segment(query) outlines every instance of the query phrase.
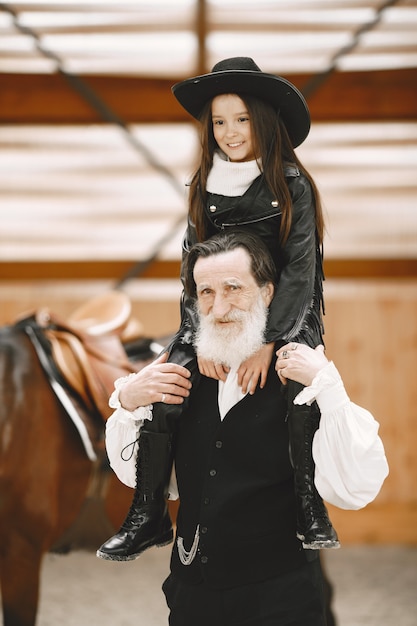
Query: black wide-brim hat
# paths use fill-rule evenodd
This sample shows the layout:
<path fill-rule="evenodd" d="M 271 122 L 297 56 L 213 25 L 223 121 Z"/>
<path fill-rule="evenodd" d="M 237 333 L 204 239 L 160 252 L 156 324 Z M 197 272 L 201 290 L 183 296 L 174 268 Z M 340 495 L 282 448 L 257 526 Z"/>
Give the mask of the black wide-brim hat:
<path fill-rule="evenodd" d="M 303 96 L 294 85 L 282 77 L 262 72 L 253 60 L 248 57 L 233 57 L 219 62 L 213 68 L 211 73 L 187 79 L 176 84 L 172 88 L 172 92 L 184 109 L 198 120 L 206 103 L 216 96 L 221 94 L 230 93 L 238 95 L 250 95 L 266 101 L 278 111 L 286 128 L 294 148 L 300 145 L 308 135 L 310 128 L 310 116 L 307 104 Z"/>

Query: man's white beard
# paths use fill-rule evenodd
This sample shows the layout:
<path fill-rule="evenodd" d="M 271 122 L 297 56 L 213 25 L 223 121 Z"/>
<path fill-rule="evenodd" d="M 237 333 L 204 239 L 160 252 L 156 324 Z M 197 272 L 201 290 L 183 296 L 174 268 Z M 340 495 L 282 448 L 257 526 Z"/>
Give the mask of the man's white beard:
<path fill-rule="evenodd" d="M 236 370 L 244 360 L 259 350 L 264 342 L 264 334 L 266 325 L 268 310 L 263 301 L 261 293 L 249 311 L 232 310 L 223 320 L 236 320 L 236 324 L 224 325 L 216 322 L 212 313 L 204 316 L 196 305 L 199 318 L 199 326 L 194 339 L 194 345 L 196 349 L 197 355 L 217 363 L 221 363 Z"/>

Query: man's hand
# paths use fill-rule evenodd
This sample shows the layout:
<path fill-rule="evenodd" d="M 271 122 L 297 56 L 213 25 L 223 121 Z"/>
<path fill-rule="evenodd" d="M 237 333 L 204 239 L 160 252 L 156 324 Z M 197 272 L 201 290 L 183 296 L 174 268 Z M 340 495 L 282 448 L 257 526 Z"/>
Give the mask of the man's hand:
<path fill-rule="evenodd" d="M 238 385 L 241 387 L 243 394 L 248 392 L 252 395 L 255 391 L 257 384 L 262 388 L 265 386 L 268 372 L 272 359 L 274 348 L 274 342 L 265 344 L 254 354 L 243 362 L 238 369 Z"/>
<path fill-rule="evenodd" d="M 188 369 L 177 364 L 167 362 L 168 357 L 168 353 L 163 353 L 160 357 L 131 377 L 127 381 L 120 390 L 119 398 L 122 406 L 128 411 L 132 411 L 141 406 L 146 406 L 158 402 L 164 402 L 168 404 L 179 404 L 183 403 L 184 399 L 189 396 L 191 386 L 191 382 L 189 381 L 190 373 Z"/>
<path fill-rule="evenodd" d="M 319 371 L 329 362 L 324 353 L 324 346 L 320 345 L 313 349 L 306 345 L 293 342 L 282 346 L 277 352 L 277 360 L 275 368 L 282 383 L 286 384 L 286 379 L 290 379 L 300 383 L 305 386 L 309 386 Z"/>

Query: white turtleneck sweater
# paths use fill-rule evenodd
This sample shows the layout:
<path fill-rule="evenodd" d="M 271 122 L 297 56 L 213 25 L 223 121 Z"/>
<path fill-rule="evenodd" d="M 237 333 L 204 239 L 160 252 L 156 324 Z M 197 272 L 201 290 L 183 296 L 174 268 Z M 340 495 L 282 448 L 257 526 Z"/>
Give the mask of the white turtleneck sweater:
<path fill-rule="evenodd" d="M 230 197 L 242 196 L 252 183 L 262 172 L 259 163 L 255 160 L 244 162 L 236 162 L 228 161 L 223 152 L 215 151 L 213 158 L 213 165 L 208 177 L 206 189 L 209 193 L 213 193 Z"/>

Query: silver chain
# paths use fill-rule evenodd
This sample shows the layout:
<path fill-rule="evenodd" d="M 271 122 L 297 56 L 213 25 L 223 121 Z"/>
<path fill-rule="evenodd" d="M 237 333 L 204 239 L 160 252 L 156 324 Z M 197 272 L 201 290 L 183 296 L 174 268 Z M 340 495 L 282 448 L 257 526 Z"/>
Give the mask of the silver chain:
<path fill-rule="evenodd" d="M 184 541 L 182 537 L 177 537 L 177 545 L 179 557 L 182 564 L 186 566 L 190 565 L 194 559 L 197 552 L 199 540 L 199 524 L 197 527 L 192 545 L 189 551 L 185 550 L 184 545 Z"/>

